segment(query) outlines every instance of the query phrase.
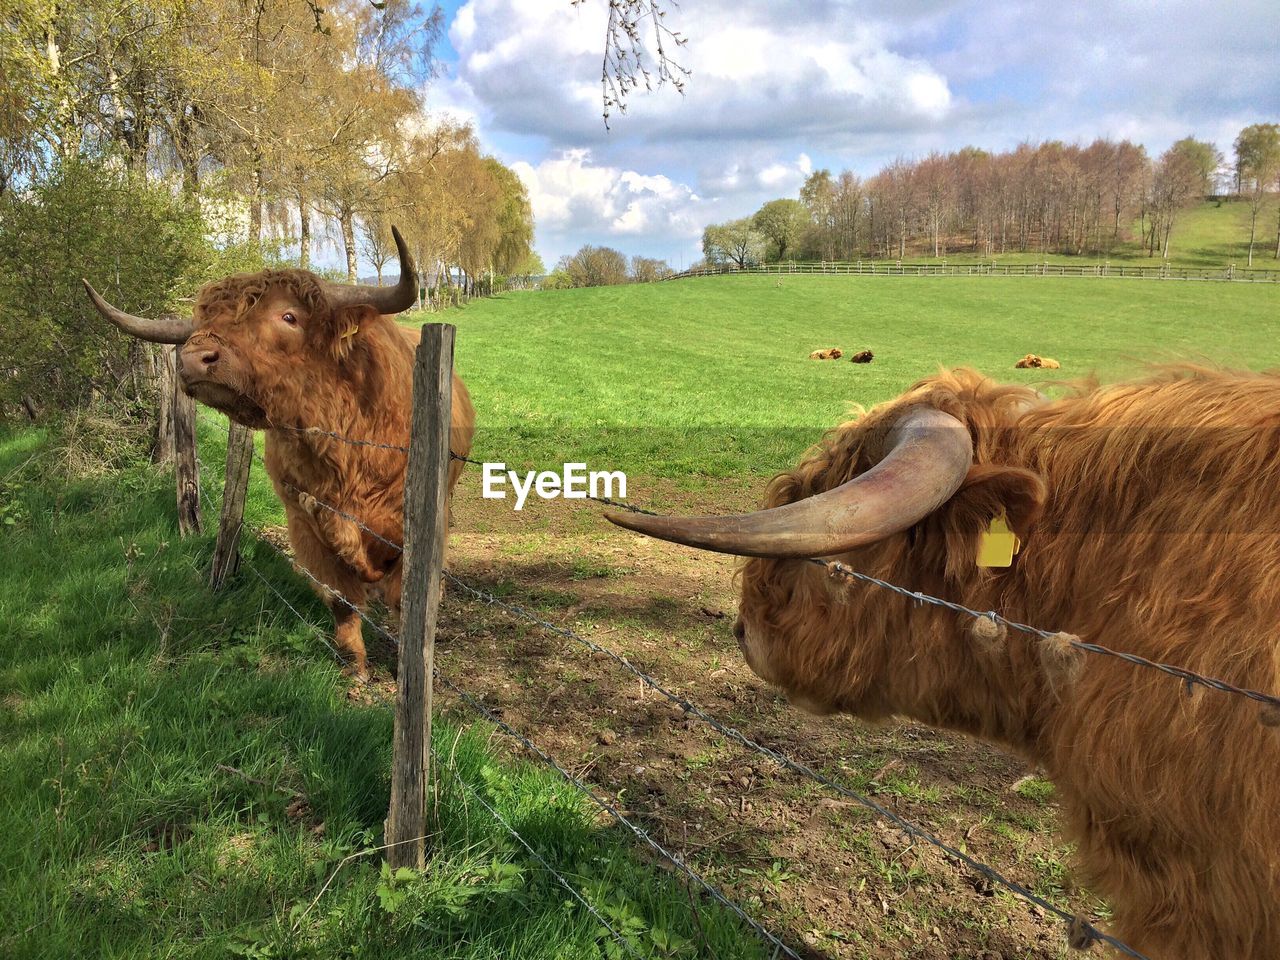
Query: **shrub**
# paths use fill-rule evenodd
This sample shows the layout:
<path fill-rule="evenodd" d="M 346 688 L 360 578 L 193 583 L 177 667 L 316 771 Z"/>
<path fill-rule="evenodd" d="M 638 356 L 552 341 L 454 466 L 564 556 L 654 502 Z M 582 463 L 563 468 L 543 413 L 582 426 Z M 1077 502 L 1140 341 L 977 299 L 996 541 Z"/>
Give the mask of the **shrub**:
<path fill-rule="evenodd" d="M 107 163 L 75 159 L 60 166 L 22 193 L 0 196 L 0 359 L 0 417 L 20 409 L 74 409 L 101 395 L 117 395 L 123 388 L 137 398 L 146 386 L 141 373 L 150 367 L 145 347 L 114 330 L 95 313 L 79 280 L 86 276 L 111 301 L 128 312 L 151 315 L 185 307 L 178 298 L 190 296 L 201 282 L 226 273 L 261 266 L 261 254 L 245 244 L 217 245 L 207 237 L 205 220 L 194 202 Z"/>

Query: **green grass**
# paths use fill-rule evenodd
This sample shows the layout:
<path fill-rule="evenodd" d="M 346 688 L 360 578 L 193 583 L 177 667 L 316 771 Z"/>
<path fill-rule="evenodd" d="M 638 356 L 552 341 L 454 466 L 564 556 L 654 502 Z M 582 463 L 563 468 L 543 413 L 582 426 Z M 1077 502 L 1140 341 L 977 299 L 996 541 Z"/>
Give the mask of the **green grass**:
<path fill-rule="evenodd" d="M 487 746 L 485 729 L 438 724 L 435 743 L 466 788 L 441 771 L 438 833 L 427 872 L 384 877 L 377 855 L 348 857 L 379 844 L 388 801 L 392 717 L 387 704 L 353 702 L 314 633 L 249 574 L 218 595 L 205 588 L 211 536 L 179 540 L 173 527 L 172 481 L 142 463 L 94 480 L 62 481 L 52 469 L 52 438 L 33 431 L 0 435 L 0 618 L 8 633 L 0 651 L 0 830 L 0 957 L 268 957 L 597 958 L 611 955 L 604 931 L 478 803 L 471 790 L 485 798 L 612 921 L 625 926 L 643 957 L 694 956 L 698 932 L 685 891 L 637 858 L 627 838 L 596 826 L 595 811 L 549 770 L 499 764 Z M 312 623 L 326 624 L 326 613 L 294 573 L 265 546 L 249 543 L 247 557 Z M 701 928 L 719 956 L 759 956 L 758 945 L 715 909 L 702 908 Z M 252 508 L 268 508 L 259 493 Z"/>
<path fill-rule="evenodd" d="M 796 276 L 740 276 L 689 279 L 651 285 L 508 294 L 475 302 L 441 317 L 458 325 L 457 367 L 469 385 L 479 413 L 475 455 L 525 469 L 576 458 L 596 468 L 623 469 L 633 478 L 662 477 L 694 488 L 745 474 L 755 479 L 782 469 L 854 407 L 887 400 L 940 366 L 970 365 L 1002 380 L 1035 384 L 1094 373 L 1109 379 L 1137 371 L 1146 360 L 1192 359 L 1260 368 L 1280 363 L 1280 344 L 1274 334 L 1280 310 L 1280 286 L 1073 278 L 952 278 Z M 873 349 L 876 360 L 868 365 L 806 359 L 814 348 Z M 1060 359 L 1062 371 L 1013 370 L 1014 361 L 1029 351 Z M 643 501 L 646 489 L 633 483 L 629 495 Z"/>
<path fill-rule="evenodd" d="M 0 659 L 0 864 L 7 892 L 0 899 L 0 957 L 290 957 L 595 958 L 606 954 L 599 926 L 448 776 L 443 776 L 440 831 L 431 868 L 423 877 L 383 878 L 374 856 L 344 859 L 378 844 L 387 805 L 391 718 L 387 705 L 352 703 L 315 635 L 250 574 L 216 596 L 204 584 L 212 537 L 176 538 L 171 482 L 144 464 L 125 465 L 95 479 L 61 480 L 52 453 L 57 438 L 31 431 L 0 435 L 0 619 L 8 628 Z M 570 458 L 632 474 L 631 497 L 646 502 L 649 481 L 758 494 L 761 476 L 783 467 L 854 406 L 885 400 L 941 365 L 971 364 L 1003 379 L 1037 383 L 1044 374 L 1012 370 L 1012 360 L 1030 350 L 1059 358 L 1067 375 L 1123 376 L 1146 359 L 1194 358 L 1261 368 L 1280 362 L 1275 326 L 1280 287 L 1059 279 L 787 277 L 732 277 L 622 288 L 505 295 L 445 315 L 459 326 L 458 363 L 480 411 L 476 455 L 543 467 Z M 441 723 L 438 737 L 454 768 L 653 956 L 698 936 L 685 894 L 594 819 L 552 773 L 498 762 L 478 732 Z M 328 629 L 328 616 L 300 579 L 267 548 L 249 544 L 248 558 L 309 620 Z M 758 956 L 758 946 L 720 913 L 703 908 L 700 925 L 719 956 Z M 256 469 L 247 512 L 251 522 L 278 522 L 281 510 Z M 200 438 L 207 490 L 216 490 L 222 467 L 216 417 Z M 806 360 L 810 349 L 834 345 L 877 352 L 870 366 Z M 597 579 L 602 571 L 586 560 L 574 574 Z"/>

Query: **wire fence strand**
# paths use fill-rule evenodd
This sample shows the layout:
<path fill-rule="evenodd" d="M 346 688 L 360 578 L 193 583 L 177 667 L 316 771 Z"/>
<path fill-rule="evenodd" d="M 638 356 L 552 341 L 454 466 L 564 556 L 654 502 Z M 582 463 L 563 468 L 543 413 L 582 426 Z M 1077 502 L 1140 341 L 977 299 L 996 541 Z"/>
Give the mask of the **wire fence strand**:
<path fill-rule="evenodd" d="M 686 877 L 696 883 L 715 900 L 752 928 L 756 934 L 793 960 L 800 960 L 799 956 L 781 940 L 749 915 L 737 904 L 689 867 L 682 858 L 674 854 L 657 841 L 645 830 L 635 824 L 613 805 L 598 796 L 590 786 L 560 765 L 553 757 L 527 737 L 509 725 L 480 701 L 437 671 L 434 675 L 438 681 L 491 723 L 529 750 L 639 840 L 675 867 Z"/>
<path fill-rule="evenodd" d="M 1072 636 L 1068 641 L 1072 648 L 1085 653 L 1117 659 L 1143 669 L 1154 670 L 1182 681 L 1189 692 L 1195 686 L 1246 698 L 1280 711 L 1280 696 L 1241 686 L 1179 666 L 1150 660 L 1139 655 L 1117 650 Z M 1007 618 L 994 611 L 979 611 L 961 604 L 909 589 L 857 571 L 840 562 L 810 557 L 809 562 L 823 566 L 841 577 L 879 587 L 909 598 L 919 603 L 940 607 L 978 619 L 985 619 L 1041 640 L 1055 640 L 1064 637 L 1063 632 L 1046 630 Z M 402 551 L 402 546 L 371 529 L 356 517 L 301 490 L 291 483 L 283 483 L 286 487 L 298 494 L 307 496 L 319 506 L 352 523 L 375 540 L 397 551 Z M 273 424 L 271 428 L 321 435 L 352 445 L 388 449 L 408 453 L 408 447 L 346 437 L 335 432 L 314 427 L 304 428 Z M 633 504 L 606 497 L 587 495 L 585 499 L 632 512 L 652 516 L 661 514 Z M 483 467 L 484 462 L 450 451 L 451 459 Z M 265 467 L 265 460 L 254 450 L 254 457 Z"/>
<path fill-rule="evenodd" d="M 670 690 L 621 655 L 567 628 L 548 622 L 523 606 L 511 603 L 469 584 L 446 570 L 446 579 L 487 604 L 495 606 L 586 647 L 613 660 L 643 683 L 729 739 L 787 769 L 820 784 L 888 820 L 904 832 L 935 847 L 989 880 L 1064 921 L 1078 938 L 1078 943 L 1102 942 L 1137 960 L 1149 960 L 1144 955 L 1097 928 L 1090 920 L 1059 908 L 1022 885 L 1005 877 L 996 870 L 936 837 L 880 804 L 776 750 L 761 744 L 729 725 L 708 714 L 690 700 Z"/>
<path fill-rule="evenodd" d="M 934 847 L 971 870 L 1067 923 L 1075 943 L 1103 942 L 1127 956 L 1143 960 L 1145 956 L 1097 928 L 1090 920 L 1062 909 L 873 800 L 726 725 L 688 699 L 673 692 L 624 657 L 567 628 L 551 623 L 527 608 L 473 586 L 446 569 L 444 576 L 467 594 L 608 657 L 652 689 L 732 741 L 855 802 L 897 826 L 901 831 Z M 504 722 L 480 702 L 439 674 L 439 680 L 477 711 L 560 773 L 615 819 L 777 947 L 794 957 L 794 952 L 653 839 L 556 762 L 549 754 Z M 981 611 L 861 573 L 837 561 L 812 558 L 808 561 L 824 567 L 834 576 L 882 588 L 916 602 L 936 606 L 977 619 L 985 619 L 1041 640 L 1060 640 L 1065 635 L 1009 619 L 995 611 Z M 1280 709 L 1280 697 L 1243 687 L 1173 665 L 1161 663 L 1068 636 L 1072 648 L 1088 653 L 1115 658 L 1142 668 L 1155 670 L 1185 682 L 1188 689 L 1196 685 L 1245 698 Z M 371 529 L 357 517 L 319 499 L 286 482 L 284 487 L 351 523 L 377 541 L 398 551 L 402 546 Z M 322 591 L 350 607 L 380 635 L 398 647 L 397 637 L 300 564 L 293 565 Z M 408 452 L 406 447 L 358 440 L 316 428 L 286 428 L 309 434 L 317 434 L 355 445 Z M 654 516 L 655 512 L 607 497 L 588 497 L 595 502 Z M 309 622 L 251 563 L 250 570 L 304 622 Z M 289 555 L 260 534 L 259 538 L 288 560 Z M 482 462 L 451 453 L 452 458 L 478 465 Z M 325 639 L 330 651 L 341 659 L 341 654 Z M 265 468 L 265 460 L 254 450 L 254 456 Z"/>

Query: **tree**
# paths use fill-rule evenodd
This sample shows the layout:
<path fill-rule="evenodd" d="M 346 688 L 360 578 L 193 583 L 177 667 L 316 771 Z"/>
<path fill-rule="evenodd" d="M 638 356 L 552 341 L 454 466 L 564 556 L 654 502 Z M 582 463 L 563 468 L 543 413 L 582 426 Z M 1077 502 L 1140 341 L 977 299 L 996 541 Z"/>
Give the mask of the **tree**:
<path fill-rule="evenodd" d="M 803 204 L 793 199 L 785 198 L 767 202 L 752 217 L 753 226 L 773 244 L 777 260 L 784 260 L 787 253 L 800 238 L 809 222 L 809 215 Z"/>
<path fill-rule="evenodd" d="M 1203 182 L 1203 176 L 1194 148 L 1189 150 L 1175 142 L 1159 159 L 1152 176 L 1150 208 L 1152 213 L 1149 248 L 1153 256 L 1159 248 L 1163 257 L 1168 257 L 1170 237 L 1177 213 L 1198 196 Z"/>
<path fill-rule="evenodd" d="M 563 257 L 557 266 L 557 272 L 562 272 L 567 276 L 574 287 L 584 287 L 621 284 L 628 281 L 627 260 L 623 254 L 615 249 L 601 246 L 585 245 L 572 255 Z"/>
<path fill-rule="evenodd" d="M 392 234 L 390 220 L 385 214 L 375 213 L 362 218 L 359 225 L 360 251 L 374 266 L 378 285 L 382 284 L 384 267 L 390 262 L 396 259 L 398 254 Z"/>
<path fill-rule="evenodd" d="M 60 408 L 80 405 L 97 393 L 116 393 L 125 386 L 138 398 L 137 359 L 144 346 L 103 324 L 84 294 L 79 278 L 88 276 L 121 308 L 141 315 L 157 315 L 178 308 L 177 299 L 225 264 L 204 238 L 206 228 L 194 204 L 161 186 L 149 185 L 137 173 L 71 159 L 23 191 L 0 198 L 0 356 L 7 358 L 0 369 L 0 408 L 29 395 Z"/>
<path fill-rule="evenodd" d="M 1194 172 L 1196 183 L 1196 191 L 1199 197 L 1207 197 L 1214 193 L 1219 168 L 1223 165 L 1224 159 L 1222 152 L 1213 144 L 1205 141 L 1199 141 L 1189 136 L 1174 143 L 1171 148 L 1183 155 L 1185 161 Z"/>
<path fill-rule="evenodd" d="M 720 264 L 731 262 L 743 268 L 763 261 L 767 242 L 763 234 L 756 229 L 751 218 L 742 218 L 721 224 L 713 224 L 704 229 L 702 247 L 704 256 L 709 263 Z"/>
<path fill-rule="evenodd" d="M 1280 186 L 1276 182 L 1280 174 L 1280 123 L 1258 123 L 1244 128 L 1237 137 L 1234 143 L 1237 176 L 1241 192 L 1248 196 L 1250 205 L 1250 232 L 1248 254 L 1248 265 L 1252 267 L 1256 233 L 1256 222 L 1270 188 Z M 1278 232 L 1277 256 L 1280 256 L 1280 232 Z"/>
<path fill-rule="evenodd" d="M 663 260 L 636 255 L 631 258 L 630 278 L 634 282 L 654 282 L 672 274 L 670 266 Z"/>
<path fill-rule="evenodd" d="M 689 71 L 672 58 L 672 49 L 685 45 L 687 39 L 667 25 L 664 0 L 609 0 L 605 47 L 601 73 L 603 116 L 606 129 L 613 109 L 625 113 L 628 95 L 641 85 L 646 89 L 669 82 L 682 94 Z M 647 30 L 652 39 L 653 49 L 651 68 L 650 55 L 642 37 Z M 585 0 L 569 0 L 576 7 Z M 669 0 L 671 6 L 675 6 L 675 0 Z"/>
<path fill-rule="evenodd" d="M 808 212 L 812 228 L 810 246 L 816 249 L 822 259 L 835 259 L 835 221 L 836 187 L 830 171 L 826 169 L 818 169 L 808 175 L 800 191 L 800 201 Z"/>

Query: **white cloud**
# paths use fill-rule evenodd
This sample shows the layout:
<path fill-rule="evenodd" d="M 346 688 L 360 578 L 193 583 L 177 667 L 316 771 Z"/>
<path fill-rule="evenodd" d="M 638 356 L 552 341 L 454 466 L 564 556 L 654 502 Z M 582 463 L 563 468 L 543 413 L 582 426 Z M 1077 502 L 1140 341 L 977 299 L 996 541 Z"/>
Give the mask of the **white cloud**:
<path fill-rule="evenodd" d="M 1024 0 L 1006 5 L 967 0 L 907 0 L 875 5 L 865 0 L 696 0 L 671 9 L 668 20 L 690 40 L 674 54 L 691 72 L 683 98 L 670 88 L 633 92 L 625 115 L 615 113 L 606 132 L 601 116 L 600 64 L 608 0 L 469 0 L 455 14 L 448 33 L 458 58 L 453 74 L 429 90 L 428 103 L 475 121 L 484 142 L 518 165 L 533 197 L 543 253 L 558 255 L 587 242 L 613 242 L 631 252 L 660 252 L 676 240 L 692 256 L 702 224 L 750 213 L 768 198 L 793 195 L 814 167 L 849 168 L 867 175 L 892 158 L 970 145 L 1006 149 L 1025 139 L 1089 140 L 1097 136 L 1130 137 L 1156 153 L 1187 133 L 1215 140 L 1225 151 L 1241 125 L 1280 117 L 1280 71 L 1274 70 L 1280 27 L 1273 0 L 1228 0 L 1213 6 L 1198 0 L 1075 0 Z"/>
<path fill-rule="evenodd" d="M 592 234 L 598 243 L 615 238 L 634 238 L 652 234 L 662 237 L 665 241 L 686 243 L 699 236 L 708 207 L 692 188 L 662 175 L 647 174 L 593 163 L 589 149 L 568 150 L 534 164 L 522 161 L 513 164 L 513 168 L 527 188 L 539 234 L 539 240 L 553 257 L 570 251 L 577 246 L 571 238 Z"/>
<path fill-rule="evenodd" d="M 692 72 L 683 98 L 670 89 L 632 95 L 626 116 L 614 116 L 614 127 L 633 137 L 702 140 L 712 132 L 729 139 L 777 140 L 829 125 L 832 120 L 874 112 L 903 125 L 923 125 L 945 117 L 953 104 L 946 79 L 922 59 L 902 56 L 889 49 L 881 31 L 847 5 L 835 5 L 836 25 L 827 4 L 702 3 L 678 7 L 671 15 L 690 42 L 672 50 L 680 63 Z M 607 10 L 605 3 L 586 3 L 573 8 L 559 0 L 470 0 L 457 14 L 449 37 L 459 56 L 458 74 L 488 107 L 494 126 L 514 133 L 540 135 L 558 147 L 609 142 L 601 118 L 600 62 Z"/>

